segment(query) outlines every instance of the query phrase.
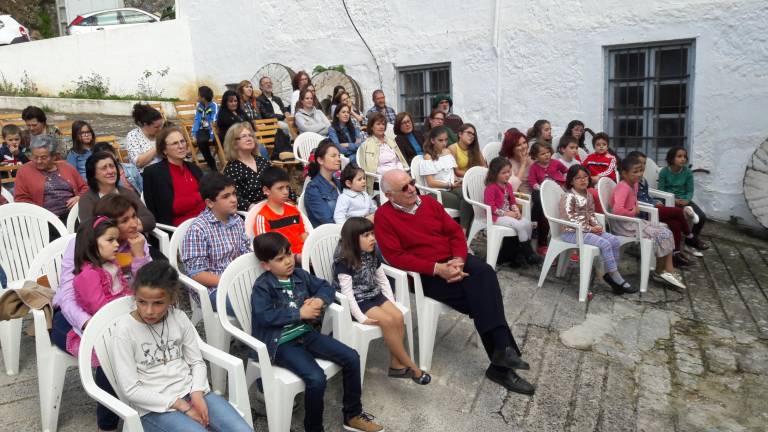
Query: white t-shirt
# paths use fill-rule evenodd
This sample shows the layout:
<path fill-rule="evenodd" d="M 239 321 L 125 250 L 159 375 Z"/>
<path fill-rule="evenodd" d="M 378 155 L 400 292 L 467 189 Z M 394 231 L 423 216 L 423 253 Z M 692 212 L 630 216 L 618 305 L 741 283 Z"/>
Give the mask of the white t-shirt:
<path fill-rule="evenodd" d="M 155 141 L 147 138 L 141 130 L 141 129 L 137 127 L 130 131 L 126 136 L 126 149 L 128 153 L 128 157 L 130 162 L 138 167 L 137 160 L 140 155 L 155 147 Z M 155 158 L 151 161 L 145 167 L 157 162 L 161 159 L 155 155 Z M 141 172 L 144 169 L 139 167 Z"/>
<path fill-rule="evenodd" d="M 426 184 L 426 175 L 432 175 L 434 180 L 436 180 L 446 184 L 445 187 L 441 187 L 438 189 L 449 190 L 451 189 L 446 186 L 450 183 L 452 185 L 455 179 L 454 169 L 457 165 L 456 161 L 452 154 L 448 153 L 440 156 L 438 160 L 422 160 L 419 167 L 421 176 L 425 178 L 424 183 Z"/>
<path fill-rule="evenodd" d="M 152 412 L 164 413 L 170 411 L 170 406 L 177 400 L 194 391 L 202 391 L 206 393 L 210 391 L 207 376 L 207 369 L 198 345 L 198 334 L 186 314 L 177 308 L 172 308 L 168 312 L 164 323 L 156 323 L 151 326 L 155 332 L 151 332 L 148 325 L 137 320 L 128 313 L 116 322 L 112 331 L 110 352 L 116 377 L 116 382 L 128 399 L 131 406 L 138 411 L 140 416 Z"/>

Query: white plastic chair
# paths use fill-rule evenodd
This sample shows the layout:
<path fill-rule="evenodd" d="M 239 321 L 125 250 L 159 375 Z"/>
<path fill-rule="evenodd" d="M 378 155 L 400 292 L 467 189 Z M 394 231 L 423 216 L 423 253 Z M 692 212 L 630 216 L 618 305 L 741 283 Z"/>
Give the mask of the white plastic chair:
<path fill-rule="evenodd" d="M 488 169 L 484 167 L 476 166 L 469 169 L 463 178 L 462 189 L 464 200 L 473 205 L 474 216 L 467 240 L 468 247 L 478 231 L 485 229 L 487 233 L 487 240 L 486 263 L 495 269 L 499 251 L 504 237 L 513 237 L 518 235 L 514 228 L 497 225 L 493 222 L 491 207 L 484 203 L 484 194 L 485 186 L 484 182 Z M 515 199 L 522 207 L 521 212 L 524 220 L 530 221 L 530 202 L 520 198 Z"/>
<path fill-rule="evenodd" d="M 450 307 L 436 300 L 430 298 L 424 295 L 420 274 L 415 272 L 406 272 L 413 280 L 416 308 L 417 320 L 418 324 L 417 328 L 419 341 L 419 365 L 420 369 L 430 372 L 433 354 L 437 331 L 437 325 L 440 315 L 451 311 Z"/>
<path fill-rule="evenodd" d="M 333 255 L 341 237 L 341 224 L 324 224 L 313 231 L 305 241 L 302 256 L 302 268 L 307 271 L 314 269 L 315 275 L 332 283 L 334 282 L 333 267 Z M 372 340 L 384 337 L 380 327 L 373 325 L 366 325 L 353 320 L 350 310 L 348 297 L 337 292 L 336 299 L 345 311 L 340 317 L 341 340 L 351 347 L 357 350 L 360 357 L 361 385 L 363 383 L 369 345 Z M 395 280 L 395 289 L 396 305 L 403 314 L 404 318 L 409 349 L 409 354 L 413 359 L 413 332 L 407 274 L 387 265 L 383 265 L 383 270 L 387 275 Z"/>
<path fill-rule="evenodd" d="M 481 151 L 487 165 L 492 160 L 500 155 L 499 154 L 502 144 L 501 142 L 488 142 L 483 147 Z"/>
<path fill-rule="evenodd" d="M 184 284 L 188 291 L 192 313 L 191 321 L 196 324 L 202 319 L 208 344 L 224 352 L 229 352 L 231 337 L 221 326 L 217 315 L 214 311 L 210 300 L 208 288 L 183 273 L 180 264 L 180 250 L 182 242 L 194 220 L 190 219 L 184 222 L 177 227 L 170 240 L 169 262 L 179 273 L 180 281 Z M 213 390 L 220 394 L 225 394 L 225 370 L 215 366 L 211 368 L 211 383 Z"/>
<path fill-rule="evenodd" d="M 124 297 L 108 303 L 92 317 L 83 334 L 79 351 L 78 364 L 82 385 L 88 395 L 95 400 L 108 408 L 124 420 L 123 431 L 136 432 L 143 431 L 139 415 L 128 403 L 126 398 L 116 381 L 110 342 L 116 321 L 134 309 L 134 297 Z M 228 379 L 229 402 L 252 428 L 253 424 L 242 361 L 238 358 L 208 345 L 198 338 L 198 344 L 203 358 L 218 367 L 226 370 Z M 92 373 L 91 353 L 95 350 L 102 369 L 119 398 L 116 398 L 97 386 Z"/>
<path fill-rule="evenodd" d="M 588 152 L 584 149 L 580 147 L 578 149 L 579 159 L 580 157 L 581 161 L 584 161 L 588 155 Z"/>
<path fill-rule="evenodd" d="M 76 233 L 77 224 L 79 220 L 79 203 L 75 203 L 75 204 L 70 210 L 67 217 L 66 223 L 67 233 Z"/>
<path fill-rule="evenodd" d="M 309 157 L 312 151 L 318 147 L 320 142 L 326 137 L 313 132 L 303 132 L 294 140 L 293 149 L 295 158 L 301 162 L 305 166 L 309 164 Z"/>
<path fill-rule="evenodd" d="M 23 284 L 23 280 L 36 256 L 49 244 L 49 223 L 60 236 L 67 235 L 66 227 L 54 214 L 43 208 L 29 203 L 9 203 L 1 207 L 0 216 L 0 265 L 5 271 L 8 282 L 7 288 L 20 288 Z M 0 322 L 0 346 L 2 350 L 7 375 L 15 375 L 19 369 L 20 339 L 22 318 Z"/>
<path fill-rule="evenodd" d="M 375 185 L 381 181 L 381 175 L 375 172 L 364 171 L 366 176 L 366 182 L 370 182 Z M 356 164 L 360 167 L 360 161 L 364 159 L 363 144 L 361 144 L 356 153 Z M 374 188 L 371 198 L 376 198 L 374 197 L 379 196 L 382 204 L 387 201 L 384 195 L 380 193 L 379 189 Z"/>
<path fill-rule="evenodd" d="M 443 204 L 440 190 L 427 186 L 424 179 L 420 174 L 420 165 L 424 158 L 420 155 L 416 155 L 411 162 L 411 176 L 416 182 L 416 186 L 420 191 L 434 195 L 437 200 L 441 205 Z M 444 208 L 445 210 L 451 218 L 460 218 L 460 212 L 458 209 Z"/>
<path fill-rule="evenodd" d="M 254 283 L 263 270 L 255 255 L 248 254 L 238 258 L 231 263 L 221 276 L 217 294 L 217 308 L 220 322 L 226 331 L 252 349 L 258 355 L 256 360 L 248 358 L 245 381 L 247 389 L 260 377 L 262 381 L 269 430 L 273 432 L 288 432 L 290 428 L 293 403 L 294 397 L 305 389 L 303 380 L 288 370 L 272 364 L 266 345 L 251 335 L 251 294 Z M 332 323 L 334 338 L 343 342 L 340 338 L 341 330 L 339 326 L 340 315 L 344 312 L 339 305 L 331 304 L 326 310 L 325 319 Z M 317 363 L 324 371 L 327 378 L 332 377 L 341 370 L 339 366 L 329 361 L 317 359 Z M 231 302 L 239 327 L 230 322 L 226 313 L 226 302 L 228 298 Z"/>
<path fill-rule="evenodd" d="M 385 137 L 389 140 L 395 140 L 396 136 L 394 129 L 394 125 L 393 124 L 388 122 L 386 125 L 385 133 Z"/>
<path fill-rule="evenodd" d="M 35 332 L 35 343 L 37 363 L 41 423 L 43 431 L 56 431 L 64 384 L 67 369 L 77 365 L 77 360 L 68 353 L 60 349 L 51 342 L 44 312 L 40 310 L 32 310 Z M 53 291 L 57 291 L 60 283 L 61 263 L 68 244 L 75 238 L 75 234 L 68 234 L 53 241 L 38 254 L 29 267 L 25 279 L 35 281 L 41 276 L 46 276 L 50 287 Z"/>
<path fill-rule="evenodd" d="M 13 194 L 7 189 L 4 187 L 0 187 L 0 194 L 5 198 L 8 203 L 13 203 L 15 202 Z"/>
<path fill-rule="evenodd" d="M 573 249 L 579 249 L 579 302 L 586 301 L 590 283 L 592 267 L 595 259 L 600 257 L 600 250 L 595 246 L 588 245 L 583 242 L 583 232 L 580 225 L 560 218 L 559 209 L 560 199 L 565 193 L 559 185 L 551 180 L 546 180 L 541 184 L 540 193 L 543 210 L 550 226 L 551 237 L 538 282 L 538 287 L 542 286 L 546 278 L 547 274 L 555 259 L 558 258 L 557 277 L 564 276 L 568 256 L 567 252 Z M 562 240 L 563 227 L 569 227 L 576 230 L 576 244 Z M 595 215 L 603 225 L 600 214 Z"/>
<path fill-rule="evenodd" d="M 616 185 L 610 178 L 602 177 L 597 185 L 599 199 L 605 215 L 609 222 L 608 226 L 609 230 L 620 242 L 622 246 L 629 243 L 639 243 L 641 256 L 640 271 L 640 292 L 643 293 L 647 291 L 648 279 L 652 267 L 653 255 L 653 241 L 649 239 L 644 238 L 642 228 L 643 221 L 640 218 L 617 215 L 612 212 L 612 199 L 613 191 Z M 636 225 L 636 231 L 635 236 L 622 236 L 614 233 L 610 226 L 611 221 L 630 223 Z M 641 210 L 650 214 L 652 221 L 658 222 L 658 211 L 655 207 L 639 203 Z"/>
<path fill-rule="evenodd" d="M 251 239 L 255 238 L 254 223 L 259 212 L 267 202 L 265 199 L 250 208 L 246 215 L 244 225 L 245 223 L 245 229 L 247 236 Z M 293 204 L 287 203 L 283 204 L 286 206 L 296 207 L 300 212 L 304 225 L 305 230 L 308 234 L 312 232 L 313 228 L 303 208 L 304 205 L 303 192 L 299 199 L 299 202 L 297 206 L 293 206 Z"/>
<path fill-rule="evenodd" d="M 649 187 L 649 195 L 653 198 L 663 199 L 666 207 L 675 207 L 675 197 L 673 193 L 662 191 L 658 189 L 658 180 L 660 169 L 656 163 L 651 158 L 646 158 L 646 164 L 644 173 L 644 177 L 648 183 Z"/>

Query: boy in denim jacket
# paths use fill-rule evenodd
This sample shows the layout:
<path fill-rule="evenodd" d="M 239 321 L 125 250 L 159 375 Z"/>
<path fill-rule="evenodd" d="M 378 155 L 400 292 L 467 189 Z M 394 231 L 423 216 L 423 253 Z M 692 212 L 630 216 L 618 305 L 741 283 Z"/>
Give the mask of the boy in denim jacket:
<path fill-rule="evenodd" d="M 304 427 L 307 432 L 323 431 L 324 394 L 326 386 L 326 378 L 323 369 L 317 364 L 316 359 L 325 359 L 341 366 L 343 377 L 343 428 L 349 431 L 382 431 L 383 427 L 373 422 L 373 417 L 362 411 L 359 355 L 356 351 L 333 338 L 315 330 L 311 323 L 321 320 L 324 308 L 334 300 L 334 290 L 328 282 L 314 276 L 295 266 L 290 243 L 281 233 L 269 232 L 256 237 L 253 242 L 255 253 L 265 271 L 254 283 L 251 300 L 252 314 L 252 335 L 265 344 L 273 364 L 287 369 L 299 376 L 305 383 L 305 412 Z"/>

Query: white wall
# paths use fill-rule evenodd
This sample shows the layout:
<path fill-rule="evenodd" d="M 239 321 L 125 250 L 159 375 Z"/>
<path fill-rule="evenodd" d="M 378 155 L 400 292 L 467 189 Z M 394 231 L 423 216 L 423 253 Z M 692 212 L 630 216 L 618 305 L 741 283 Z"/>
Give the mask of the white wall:
<path fill-rule="evenodd" d="M 144 70 L 155 71 L 170 66 L 169 74 L 159 81 L 158 87 L 165 89 L 164 96 L 179 94 L 186 86 L 194 86 L 195 80 L 189 33 L 187 23 L 182 20 L 172 20 L 163 22 L 84 34 L 66 36 L 0 47 L 0 69 L 6 80 L 18 84 L 25 70 L 43 94 L 58 95 L 59 91 L 72 88 L 74 80 L 81 76 L 86 77 L 95 72 L 108 79 L 111 93 L 120 95 L 136 93 L 137 83 Z"/>

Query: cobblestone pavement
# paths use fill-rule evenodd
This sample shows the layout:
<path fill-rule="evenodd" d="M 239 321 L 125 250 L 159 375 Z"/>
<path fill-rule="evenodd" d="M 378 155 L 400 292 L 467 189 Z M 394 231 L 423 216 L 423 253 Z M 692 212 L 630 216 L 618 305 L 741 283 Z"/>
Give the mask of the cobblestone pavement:
<path fill-rule="evenodd" d="M 537 268 L 512 270 L 503 266 L 499 272 L 507 315 L 531 369 L 521 374 L 537 386 L 536 396 L 528 397 L 511 393 L 482 377 L 487 362 L 470 320 L 454 312 L 440 318 L 433 367 L 433 383 L 422 387 L 405 380 L 386 379 L 387 353 L 381 340 L 371 343 L 363 397 L 365 408 L 376 415 L 392 431 L 764 431 L 768 422 L 768 287 L 768 242 L 741 234 L 726 226 L 710 224 L 705 232 L 713 245 L 695 265 L 682 271 L 689 290 L 683 293 L 665 289 L 652 283 L 647 294 L 616 297 L 601 283 L 592 287 L 595 296 L 588 308 L 577 301 L 577 276 L 572 269 L 564 280 L 550 276 L 542 288 L 536 288 Z M 18 376 L 0 375 L 0 414 L 2 431 L 39 431 L 38 398 L 34 341 L 26 335 L 22 339 L 21 370 Z M 59 431 L 95 430 L 94 404 L 82 390 L 77 373 L 72 369 L 67 376 L 59 423 Z M 341 381 L 335 376 L 327 389 L 327 430 L 340 430 Z M 621 268 L 631 282 L 638 283 L 634 259 L 625 254 Z M 257 431 L 267 430 L 262 404 L 252 401 Z M 299 432 L 304 411 L 299 397 L 292 428 Z"/>

